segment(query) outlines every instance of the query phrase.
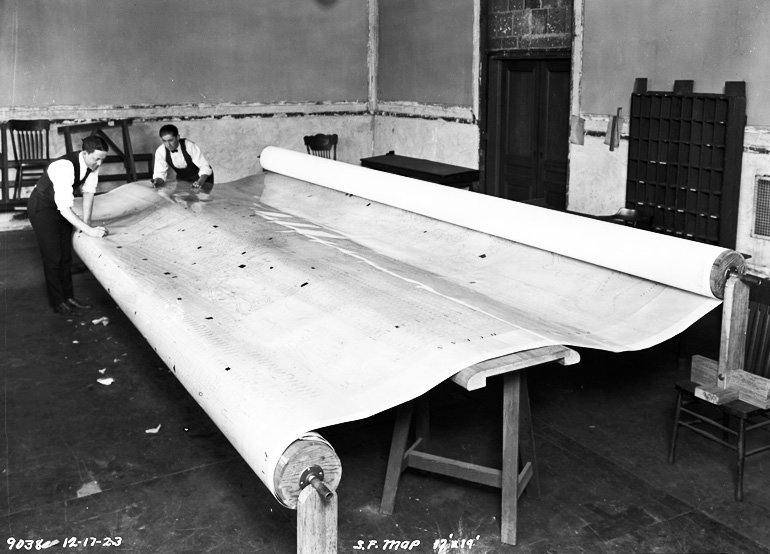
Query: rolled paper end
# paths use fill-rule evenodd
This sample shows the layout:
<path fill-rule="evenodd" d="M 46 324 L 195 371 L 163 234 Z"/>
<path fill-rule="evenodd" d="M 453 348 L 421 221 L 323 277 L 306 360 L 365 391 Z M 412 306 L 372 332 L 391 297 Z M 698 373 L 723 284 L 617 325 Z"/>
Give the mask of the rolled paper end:
<path fill-rule="evenodd" d="M 322 496 L 335 490 L 339 483 L 341 476 L 341 463 L 339 457 L 329 443 L 319 436 L 315 438 L 304 438 L 296 440 L 284 451 L 275 467 L 274 478 L 275 497 L 285 506 L 292 509 L 296 509 L 300 493 L 302 489 L 300 485 L 301 479 L 306 469 L 311 466 L 319 466 L 323 471 L 324 481 L 316 479 L 325 490 Z M 311 479 L 310 483 L 318 491 L 318 486 Z"/>
<path fill-rule="evenodd" d="M 730 273 L 734 271 L 740 274 L 745 273 L 745 260 L 741 254 L 731 250 L 725 250 L 715 260 L 711 270 L 710 283 L 711 291 L 716 298 L 723 299 L 725 286 Z"/>

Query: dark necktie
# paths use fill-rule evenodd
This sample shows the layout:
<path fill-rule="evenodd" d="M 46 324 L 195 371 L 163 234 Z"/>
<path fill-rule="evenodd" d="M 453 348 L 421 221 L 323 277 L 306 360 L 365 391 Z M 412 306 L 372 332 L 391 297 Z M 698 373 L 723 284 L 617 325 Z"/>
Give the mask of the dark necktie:
<path fill-rule="evenodd" d="M 83 178 L 80 183 L 82 185 L 86 180 L 92 171 L 90 168 L 87 168 L 87 170 L 84 177 Z"/>

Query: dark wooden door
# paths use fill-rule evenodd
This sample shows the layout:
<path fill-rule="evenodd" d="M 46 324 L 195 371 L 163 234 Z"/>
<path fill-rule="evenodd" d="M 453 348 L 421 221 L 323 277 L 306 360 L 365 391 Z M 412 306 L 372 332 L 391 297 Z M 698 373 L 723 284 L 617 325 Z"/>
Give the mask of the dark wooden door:
<path fill-rule="evenodd" d="M 491 60 L 490 70 L 486 176 L 487 180 L 486 190 L 494 195 L 513 200 L 534 200 L 553 208 L 565 208 L 568 164 L 570 68 L 570 59 Z"/>

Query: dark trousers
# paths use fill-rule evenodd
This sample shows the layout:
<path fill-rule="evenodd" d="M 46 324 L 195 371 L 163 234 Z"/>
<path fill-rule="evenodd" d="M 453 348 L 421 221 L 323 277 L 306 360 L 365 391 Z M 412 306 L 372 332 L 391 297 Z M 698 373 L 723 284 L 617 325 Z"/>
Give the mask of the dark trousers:
<path fill-rule="evenodd" d="M 72 237 L 73 227 L 59 212 L 55 207 L 51 207 L 47 201 L 40 199 L 34 190 L 28 201 L 28 213 L 29 219 L 36 235 L 43 262 L 44 273 L 49 301 L 51 306 L 55 306 L 74 296 L 71 270 L 72 260 Z"/>

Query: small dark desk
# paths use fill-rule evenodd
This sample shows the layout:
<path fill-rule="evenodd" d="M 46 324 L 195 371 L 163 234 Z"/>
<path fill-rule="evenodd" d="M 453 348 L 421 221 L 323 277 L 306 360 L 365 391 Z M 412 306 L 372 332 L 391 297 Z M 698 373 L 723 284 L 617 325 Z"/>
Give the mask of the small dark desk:
<path fill-rule="evenodd" d="M 470 188 L 473 183 L 479 180 L 479 170 L 422 159 L 392 154 L 386 154 L 378 156 L 360 159 L 361 165 L 368 168 L 458 188 Z"/>

